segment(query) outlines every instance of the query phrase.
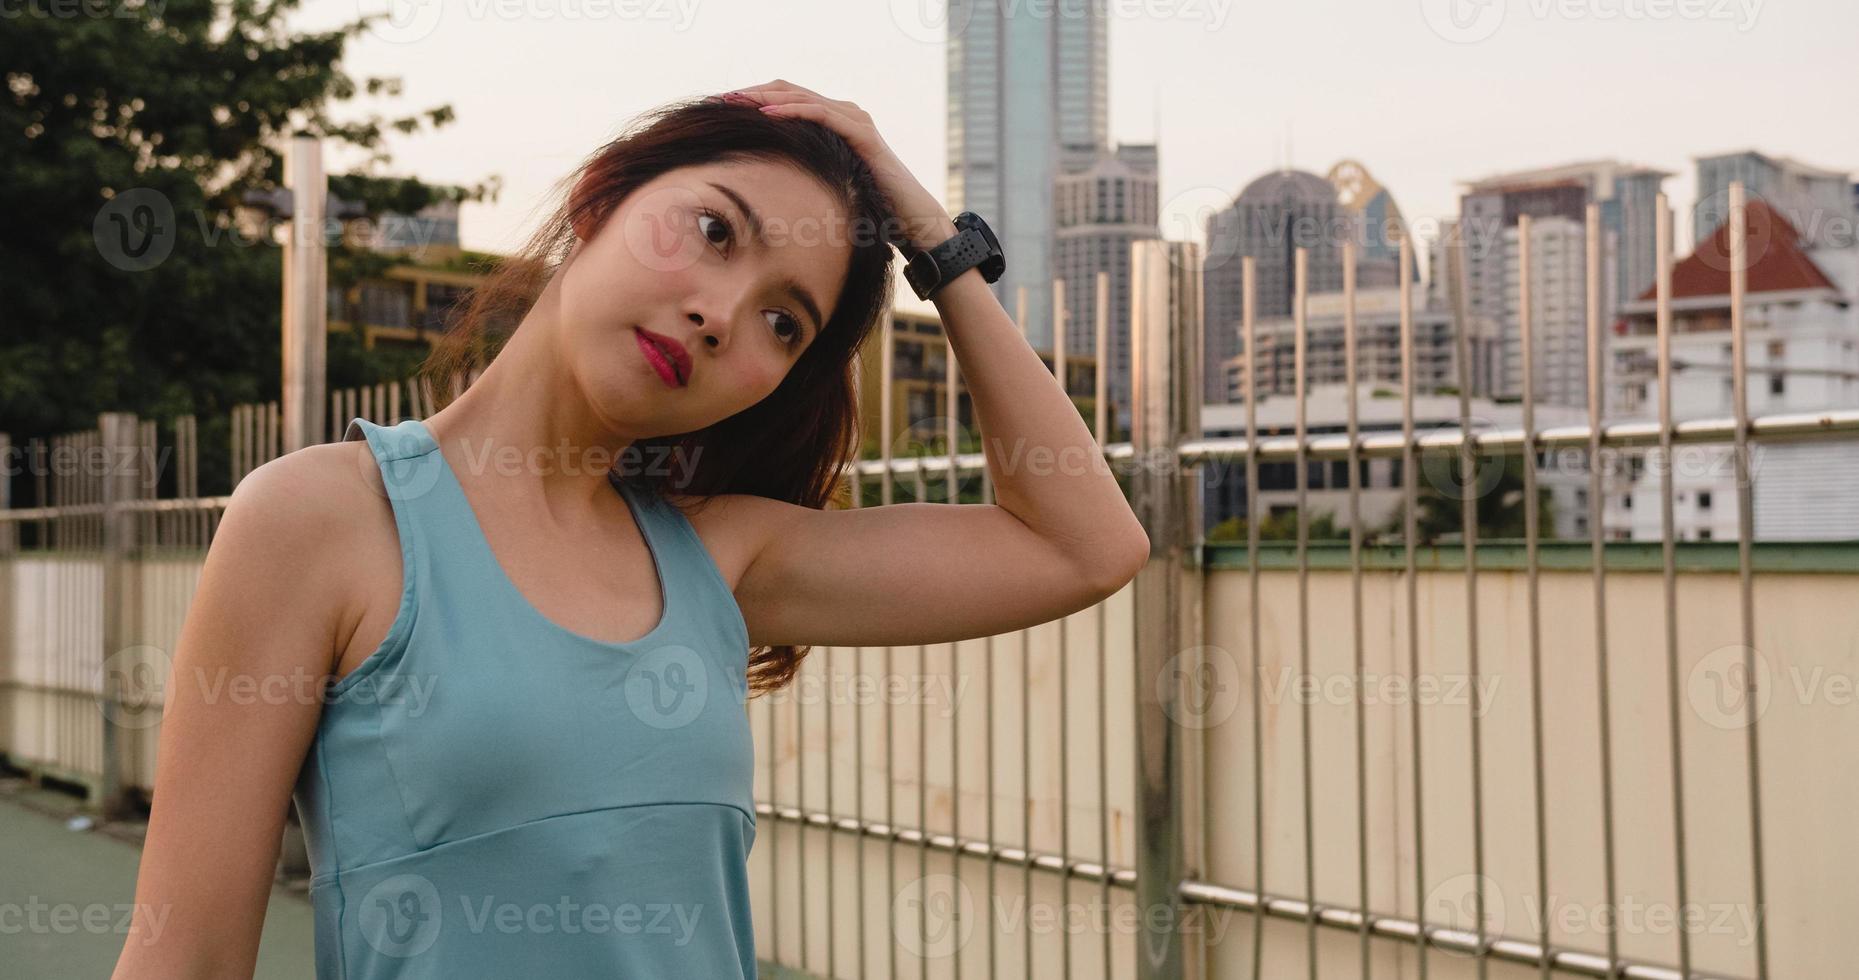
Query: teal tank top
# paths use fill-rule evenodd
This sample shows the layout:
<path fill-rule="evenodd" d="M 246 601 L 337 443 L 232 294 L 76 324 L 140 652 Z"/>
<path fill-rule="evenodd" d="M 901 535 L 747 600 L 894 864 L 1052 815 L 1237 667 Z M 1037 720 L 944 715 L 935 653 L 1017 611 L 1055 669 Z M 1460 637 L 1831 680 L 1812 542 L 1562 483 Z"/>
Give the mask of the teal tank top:
<path fill-rule="evenodd" d="M 399 536 L 404 583 L 396 617 L 380 646 L 351 672 L 326 684 L 322 716 L 293 790 L 311 864 L 316 976 L 321 980 L 471 980 L 475 978 L 753 978 L 756 968 L 746 864 L 757 826 L 751 793 L 754 749 L 745 710 L 748 633 L 729 586 L 685 516 L 670 503 L 611 477 L 649 546 L 664 597 L 659 624 L 634 643 L 610 644 L 561 627 L 530 604 L 498 565 L 452 468 L 420 419 L 383 427 L 356 417 L 343 441 L 365 438 L 380 468 Z"/>

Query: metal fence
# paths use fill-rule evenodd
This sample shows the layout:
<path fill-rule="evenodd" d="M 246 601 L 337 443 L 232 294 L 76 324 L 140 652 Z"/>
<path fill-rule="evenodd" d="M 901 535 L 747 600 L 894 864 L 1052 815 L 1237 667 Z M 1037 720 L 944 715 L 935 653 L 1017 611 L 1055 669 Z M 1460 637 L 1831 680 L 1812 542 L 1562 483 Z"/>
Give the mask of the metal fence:
<path fill-rule="evenodd" d="M 1850 702 L 1786 690 L 1805 670 L 1853 680 L 1852 560 L 1805 561 L 1755 546 L 1751 443 L 1852 439 L 1859 411 L 1750 418 L 1745 387 L 1747 235 L 1740 187 L 1732 195 L 1731 307 L 1736 411 L 1730 418 L 1676 421 L 1670 405 L 1671 212 L 1658 201 L 1659 419 L 1603 424 L 1600 385 L 1590 385 L 1587 425 L 1538 430 L 1532 381 L 1528 218 L 1521 233 L 1522 427 L 1477 427 L 1464 382 L 1457 429 L 1419 434 L 1414 423 L 1412 242 L 1401 240 L 1401 433 L 1363 433 L 1357 425 L 1355 316 L 1344 319 L 1349 417 L 1344 433 L 1311 435 L 1304 410 L 1306 258 L 1296 256 L 1297 416 L 1294 435 L 1261 436 L 1249 379 L 1244 437 L 1203 439 L 1200 415 L 1202 249 L 1188 242 L 1138 242 L 1132 247 L 1132 441 L 1105 447 L 1152 539 L 1152 561 L 1122 593 L 1068 618 L 1011 634 L 911 648 L 815 648 L 788 689 L 752 701 L 759 828 L 751 860 L 759 955 L 783 967 L 826 976 L 1345 977 L 1573 976 L 1659 978 L 1836 976 L 1848 963 L 1840 930 L 1859 910 L 1849 877 L 1859 852 L 1846 821 L 1859 805 L 1846 751 L 1859 742 Z M 32 507 L 0 506 L 0 746 L 17 765 L 89 785 L 109 813 L 152 781 L 162 670 L 226 497 L 200 497 L 194 421 L 179 419 L 165 448 L 151 423 L 112 412 L 91 432 L 58 437 L 26 454 L 65 452 L 70 461 L 42 467 Z M 1657 559 L 1602 538 L 1603 454 L 1627 450 L 1665 459 L 1687 444 L 1725 445 L 1735 457 L 1739 532 L 1731 562 L 1719 548 L 1678 543 L 1668 479 Z M 994 499 L 981 453 L 962 453 L 958 367 L 950 351 L 941 455 L 894 457 L 889 332 L 881 343 L 881 455 L 847 473 L 850 506 L 908 499 L 959 504 Z M 1449 548 L 1418 539 L 1421 464 L 1456 459 L 1465 473 L 1507 456 L 1526 459 L 1522 550 L 1479 541 L 1476 493 L 1459 495 L 1462 532 Z M 1242 545 L 1202 540 L 1201 471 L 1213 462 L 1244 464 L 1248 501 L 1258 500 L 1260 464 L 1295 463 L 1296 538 L 1266 542 L 1255 518 Z M 1552 449 L 1579 449 L 1590 488 L 1586 555 L 1542 547 L 1537 473 Z M 1364 460 L 1399 460 L 1405 535 L 1395 544 L 1369 542 L 1359 503 Z M 1346 545 L 1311 540 L 1308 463 L 1347 461 Z M 431 412 L 426 389 L 379 386 L 332 395 L 328 420 L 406 417 Z M 233 481 L 280 451 L 276 402 L 233 412 Z M 1598 218 L 1588 211 L 1588 377 L 1604 377 Z M 1095 431 L 1105 432 L 1109 281 L 1097 278 Z M 152 493 L 163 451 L 176 453 L 174 500 Z M 1465 297 L 1455 288 L 1459 376 L 1468 379 Z M 1252 349 L 1255 269 L 1245 258 L 1243 337 Z M 1063 380 L 1068 330 L 1058 329 L 1052 358 Z M 1353 311 L 1353 251 L 1345 249 L 1345 305 Z"/>

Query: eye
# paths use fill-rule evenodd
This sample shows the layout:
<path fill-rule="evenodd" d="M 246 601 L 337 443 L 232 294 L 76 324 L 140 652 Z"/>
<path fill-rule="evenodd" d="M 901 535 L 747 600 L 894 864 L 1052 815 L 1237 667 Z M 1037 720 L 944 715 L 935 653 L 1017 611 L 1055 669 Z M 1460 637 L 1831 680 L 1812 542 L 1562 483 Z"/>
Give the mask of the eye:
<path fill-rule="evenodd" d="M 717 212 L 707 209 L 701 209 L 695 219 L 700 233 L 713 244 L 726 244 L 733 240 L 734 232 L 727 219 Z M 713 225 L 707 229 L 704 223 L 707 219 Z M 719 233 L 721 238 L 713 237 Z"/>
<path fill-rule="evenodd" d="M 777 310 L 765 311 L 776 316 L 778 321 L 774 325 L 777 336 L 785 346 L 797 346 L 804 337 L 804 328 L 802 322 L 785 311 Z M 791 336 L 781 336 L 781 322 L 785 322 L 791 330 Z"/>

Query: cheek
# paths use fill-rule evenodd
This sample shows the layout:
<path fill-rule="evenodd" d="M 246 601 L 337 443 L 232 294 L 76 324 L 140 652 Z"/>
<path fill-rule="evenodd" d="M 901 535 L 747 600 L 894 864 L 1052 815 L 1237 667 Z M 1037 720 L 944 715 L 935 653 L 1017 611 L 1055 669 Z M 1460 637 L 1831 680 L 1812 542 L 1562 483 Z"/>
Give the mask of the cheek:
<path fill-rule="evenodd" d="M 560 315 L 570 335 L 581 335 L 606 328 L 636 301 L 627 293 L 630 278 L 596 252 L 581 254 L 564 275 L 560 299 Z"/>
<path fill-rule="evenodd" d="M 727 373 L 726 388 L 734 409 L 738 411 L 760 402 L 774 391 L 783 381 L 786 373 L 783 366 L 765 357 L 745 358 L 745 363 L 734 365 Z"/>

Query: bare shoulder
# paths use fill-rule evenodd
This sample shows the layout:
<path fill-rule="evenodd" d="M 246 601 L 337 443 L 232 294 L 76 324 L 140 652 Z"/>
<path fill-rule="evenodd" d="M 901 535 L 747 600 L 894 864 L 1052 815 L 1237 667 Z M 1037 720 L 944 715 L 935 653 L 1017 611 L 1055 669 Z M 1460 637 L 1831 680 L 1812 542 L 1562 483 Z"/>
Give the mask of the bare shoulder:
<path fill-rule="evenodd" d="M 247 474 L 234 490 L 221 527 L 237 523 L 240 535 L 269 542 L 264 550 L 271 556 L 287 556 L 303 588 L 316 590 L 330 606 L 339 638 L 348 638 L 369 611 L 370 596 L 384 594 L 397 601 L 399 593 L 399 545 L 394 519 L 379 469 L 365 441 L 311 445 L 266 462 Z"/>
<path fill-rule="evenodd" d="M 739 585 L 745 571 L 775 531 L 807 509 L 796 504 L 749 494 L 684 495 L 667 493 L 667 498 L 684 513 L 732 589 Z"/>
<path fill-rule="evenodd" d="M 287 534 L 304 541 L 344 529 L 371 502 L 386 505 L 385 489 L 379 472 L 365 443 L 352 442 L 311 445 L 265 462 L 246 475 L 235 488 L 227 512 L 240 511 L 248 522 L 263 522 L 265 530 Z"/>

